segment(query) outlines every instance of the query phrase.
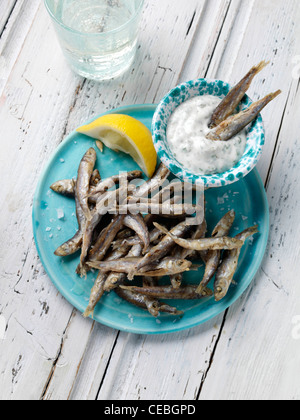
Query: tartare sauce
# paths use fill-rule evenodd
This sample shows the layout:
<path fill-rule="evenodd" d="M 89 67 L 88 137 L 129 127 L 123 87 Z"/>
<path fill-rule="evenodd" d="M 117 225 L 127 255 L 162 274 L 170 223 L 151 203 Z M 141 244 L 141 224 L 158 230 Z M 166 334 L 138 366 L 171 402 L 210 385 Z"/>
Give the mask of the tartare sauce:
<path fill-rule="evenodd" d="M 185 168 L 198 175 L 208 175 L 222 173 L 234 167 L 242 157 L 245 151 L 247 140 L 246 129 L 228 141 L 214 141 L 205 138 L 210 130 L 208 127 L 211 117 L 214 111 L 222 100 L 216 96 L 206 95 L 193 98 L 185 102 L 178 107 L 171 116 L 168 124 L 167 133 L 167 139 L 171 150 L 174 156 Z"/>

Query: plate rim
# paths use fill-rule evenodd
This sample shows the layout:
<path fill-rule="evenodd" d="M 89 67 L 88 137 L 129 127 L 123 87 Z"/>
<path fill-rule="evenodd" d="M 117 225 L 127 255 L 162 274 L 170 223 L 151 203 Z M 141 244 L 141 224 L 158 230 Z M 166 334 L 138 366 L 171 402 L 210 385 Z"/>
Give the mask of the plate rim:
<path fill-rule="evenodd" d="M 263 216 L 264 232 L 260 232 L 261 250 L 259 257 L 251 267 L 243 286 L 237 295 L 233 295 L 229 300 L 223 301 L 223 305 L 218 307 L 213 315 L 209 314 L 200 321 L 195 320 L 187 326 L 178 326 L 173 322 L 173 328 L 150 330 L 145 331 L 135 327 L 134 324 L 127 328 L 119 325 L 115 322 L 109 320 L 101 320 L 90 318 L 90 320 L 118 331 L 142 335 L 155 335 L 172 334 L 191 329 L 204 324 L 222 314 L 236 302 L 245 292 L 251 285 L 262 264 L 268 244 L 270 229 L 270 215 L 268 197 L 262 180 L 257 169 L 255 167 L 248 176 L 252 173 L 256 179 L 264 210 Z M 44 180 L 47 175 L 49 166 L 68 141 L 78 134 L 75 130 L 68 134 L 50 156 L 41 173 L 34 193 L 32 205 L 32 226 L 34 239 L 36 247 L 41 263 L 51 282 L 68 303 L 75 308 L 82 314 L 85 309 L 80 304 L 74 303 L 65 291 L 62 285 L 57 283 L 44 259 L 42 251 L 37 238 L 37 231 L 35 227 L 36 217 L 36 206 Z M 91 119 L 87 124 L 93 121 L 103 115 L 115 113 L 125 113 L 136 110 L 155 111 L 157 104 L 136 104 L 113 109 Z"/>

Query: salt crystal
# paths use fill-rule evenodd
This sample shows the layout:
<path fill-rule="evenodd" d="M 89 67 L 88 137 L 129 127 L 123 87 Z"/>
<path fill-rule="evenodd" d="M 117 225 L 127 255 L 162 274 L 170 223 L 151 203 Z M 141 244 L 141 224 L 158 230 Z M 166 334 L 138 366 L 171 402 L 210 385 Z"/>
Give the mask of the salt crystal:
<path fill-rule="evenodd" d="M 114 301 L 117 305 L 120 305 L 122 301 L 123 300 L 119 298 L 115 298 Z"/>
<path fill-rule="evenodd" d="M 161 321 L 158 319 L 156 319 L 156 323 L 159 324 L 161 324 Z"/>
<path fill-rule="evenodd" d="M 51 231 L 51 227 L 47 227 L 46 230 L 46 232 L 50 232 Z"/>
<path fill-rule="evenodd" d="M 65 216 L 64 215 L 64 211 L 61 209 L 57 209 L 57 216 L 59 220 L 63 220 Z"/>
<path fill-rule="evenodd" d="M 53 234 L 50 234 L 49 237 L 51 240 L 53 238 Z"/>
<path fill-rule="evenodd" d="M 65 161 L 65 160 L 61 158 L 60 161 L 62 163 L 66 162 Z"/>

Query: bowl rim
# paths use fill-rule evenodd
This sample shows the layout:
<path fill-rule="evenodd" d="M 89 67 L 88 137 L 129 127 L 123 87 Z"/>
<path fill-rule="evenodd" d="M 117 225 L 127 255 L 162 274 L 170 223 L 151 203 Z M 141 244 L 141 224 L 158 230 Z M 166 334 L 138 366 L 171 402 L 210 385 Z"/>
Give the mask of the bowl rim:
<path fill-rule="evenodd" d="M 253 156 L 247 158 L 246 150 L 240 161 L 232 168 L 224 173 L 208 175 L 198 175 L 191 172 L 177 161 L 167 150 L 165 145 L 167 144 L 166 131 L 167 124 L 162 124 L 161 114 L 165 115 L 165 110 L 171 103 L 176 105 L 170 115 L 174 112 L 175 109 L 186 100 L 180 101 L 176 104 L 175 98 L 179 98 L 178 90 L 183 90 L 185 93 L 190 90 L 199 87 L 199 89 L 211 85 L 215 86 L 218 85 L 229 92 L 232 88 L 231 84 L 218 79 L 200 78 L 184 82 L 174 87 L 165 95 L 156 108 L 152 122 L 152 132 L 154 145 L 161 161 L 170 169 L 173 174 L 184 182 L 197 183 L 202 182 L 205 188 L 212 188 L 223 187 L 235 183 L 249 174 L 256 166 L 262 154 L 265 141 L 265 132 L 263 119 L 260 113 L 248 128 L 247 143 L 249 139 L 249 135 L 255 130 L 257 132 L 254 152 Z M 254 102 L 246 93 L 241 103 L 244 105 L 244 109 Z M 225 97 L 223 95 L 219 95 L 212 91 L 213 96 Z M 247 159 L 248 165 L 243 165 Z M 195 95 L 190 98 L 198 96 Z M 250 148 L 247 153 L 251 150 Z"/>

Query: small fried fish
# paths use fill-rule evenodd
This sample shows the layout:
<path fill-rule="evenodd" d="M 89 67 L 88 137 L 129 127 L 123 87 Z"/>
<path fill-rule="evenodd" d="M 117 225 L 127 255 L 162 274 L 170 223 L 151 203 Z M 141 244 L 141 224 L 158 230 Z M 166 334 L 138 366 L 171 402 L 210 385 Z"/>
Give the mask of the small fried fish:
<path fill-rule="evenodd" d="M 210 297 L 214 293 L 210 289 L 206 289 L 203 294 L 199 294 L 196 292 L 197 286 L 193 285 L 188 285 L 175 290 L 172 286 L 145 287 L 127 286 L 120 286 L 124 289 L 151 297 L 159 299 L 163 299 L 168 300 L 168 299 L 175 300 L 195 300 L 202 299 L 205 297 Z"/>
<path fill-rule="evenodd" d="M 173 234 L 169 232 L 163 227 L 156 223 L 153 224 L 160 229 L 165 233 L 177 244 L 183 248 L 191 250 L 201 251 L 208 250 L 223 250 L 225 249 L 230 250 L 239 248 L 243 245 L 242 241 L 236 238 L 223 237 L 219 238 L 205 238 L 197 240 L 193 240 L 183 239 L 177 237 Z"/>
<path fill-rule="evenodd" d="M 216 276 L 214 288 L 215 290 L 215 300 L 218 302 L 226 296 L 230 286 L 233 280 L 234 275 L 237 269 L 240 255 L 242 247 L 234 250 L 228 251 L 224 253 L 222 262 L 217 271 Z M 236 239 L 241 240 L 244 246 L 246 239 L 258 233 L 258 226 L 255 226 L 248 229 L 236 236 Z"/>
<path fill-rule="evenodd" d="M 209 132 L 205 138 L 216 141 L 227 141 L 231 139 L 239 133 L 255 119 L 266 106 L 278 96 L 282 93 L 280 89 L 277 92 L 269 94 L 264 98 L 254 103 L 247 109 L 231 117 L 224 121 L 218 126 Z"/>
<path fill-rule="evenodd" d="M 200 295 L 202 292 L 208 285 L 213 278 L 218 268 L 220 262 L 221 256 L 221 250 L 211 250 L 207 252 L 206 256 L 205 271 L 204 276 L 197 290 Z M 222 218 L 216 226 L 212 234 L 212 237 L 220 237 L 227 236 L 230 232 L 230 231 L 235 219 L 235 211 L 230 211 Z"/>
<path fill-rule="evenodd" d="M 220 124 L 230 116 L 233 115 L 237 107 L 240 103 L 248 90 L 255 76 L 265 68 L 269 63 L 269 62 L 262 61 L 262 62 L 252 68 L 247 74 L 229 93 L 223 100 L 213 113 L 209 126 L 211 129 L 216 127 Z"/>

